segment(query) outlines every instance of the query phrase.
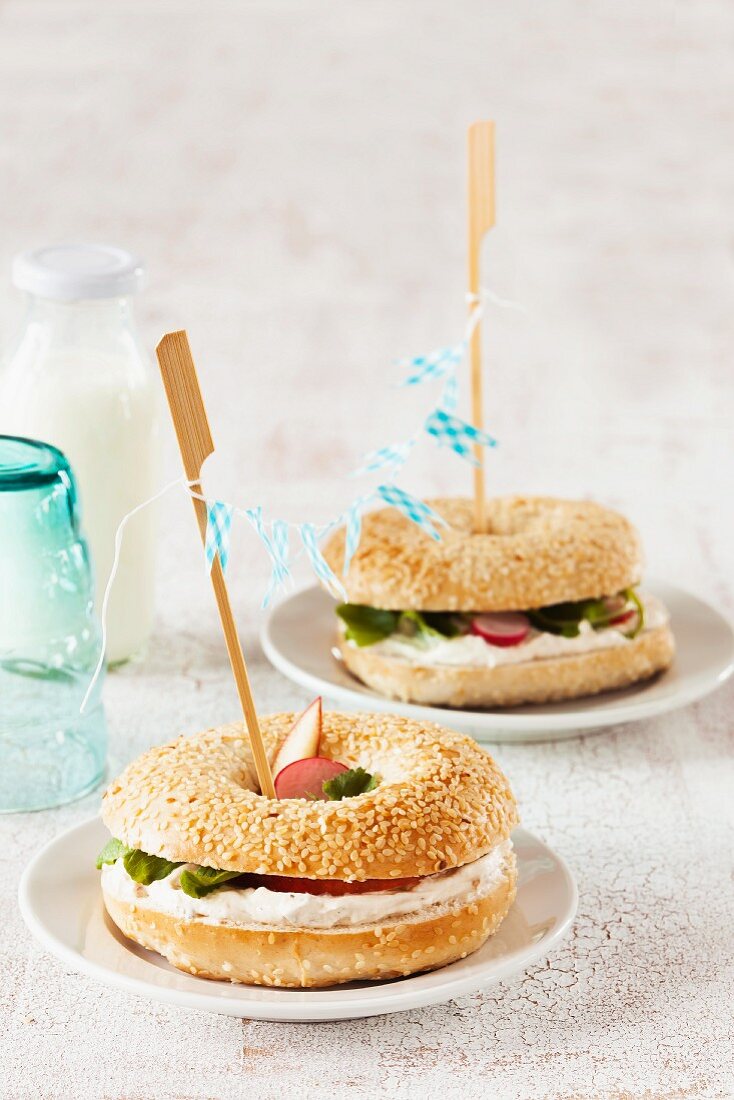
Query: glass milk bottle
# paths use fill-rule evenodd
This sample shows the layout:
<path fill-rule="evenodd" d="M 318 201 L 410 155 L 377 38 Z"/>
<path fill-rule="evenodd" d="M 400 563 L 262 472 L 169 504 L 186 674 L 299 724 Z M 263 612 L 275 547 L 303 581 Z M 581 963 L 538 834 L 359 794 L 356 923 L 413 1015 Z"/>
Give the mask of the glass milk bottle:
<path fill-rule="evenodd" d="M 12 282 L 28 295 L 24 327 L 0 374 L 0 432 L 43 440 L 62 450 L 77 476 L 84 505 L 85 524 L 96 580 L 96 603 L 98 611 L 113 561 L 115 532 L 122 517 L 159 488 L 157 398 L 152 372 L 139 343 L 133 319 L 132 296 L 141 288 L 144 272 L 139 259 L 115 247 L 65 243 L 21 253 L 13 261 Z M 112 663 L 126 660 L 143 647 L 151 631 L 153 614 L 155 529 L 151 509 L 143 509 L 126 527 L 119 568 L 109 601 L 107 659 Z"/>

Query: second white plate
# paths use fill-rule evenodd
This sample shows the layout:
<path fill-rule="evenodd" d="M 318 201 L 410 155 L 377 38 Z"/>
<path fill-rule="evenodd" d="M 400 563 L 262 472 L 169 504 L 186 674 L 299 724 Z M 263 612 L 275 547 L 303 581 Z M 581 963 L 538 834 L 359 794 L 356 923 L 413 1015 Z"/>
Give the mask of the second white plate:
<path fill-rule="evenodd" d="M 274 607 L 261 632 L 262 647 L 272 664 L 293 681 L 350 709 L 387 711 L 438 722 L 490 742 L 526 742 L 563 739 L 593 730 L 647 718 L 680 708 L 710 693 L 734 672 L 734 633 L 728 622 L 707 603 L 672 585 L 650 582 L 644 588 L 663 601 L 670 612 L 677 649 L 674 667 L 654 679 L 628 689 L 561 703 L 479 711 L 424 706 L 387 699 L 352 677 L 334 654 L 337 624 L 332 597 L 316 586 L 301 590 Z"/>

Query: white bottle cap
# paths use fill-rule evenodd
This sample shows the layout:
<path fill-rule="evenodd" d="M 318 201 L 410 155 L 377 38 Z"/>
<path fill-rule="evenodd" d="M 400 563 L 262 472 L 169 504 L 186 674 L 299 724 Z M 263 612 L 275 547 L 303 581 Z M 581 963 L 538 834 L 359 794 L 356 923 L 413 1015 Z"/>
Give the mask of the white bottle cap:
<path fill-rule="evenodd" d="M 142 261 L 133 254 L 113 246 L 77 243 L 68 243 L 48 246 L 18 253 L 13 260 L 11 275 L 14 286 L 35 295 L 59 301 L 123 297 L 135 293 L 142 288 L 145 273 Z"/>

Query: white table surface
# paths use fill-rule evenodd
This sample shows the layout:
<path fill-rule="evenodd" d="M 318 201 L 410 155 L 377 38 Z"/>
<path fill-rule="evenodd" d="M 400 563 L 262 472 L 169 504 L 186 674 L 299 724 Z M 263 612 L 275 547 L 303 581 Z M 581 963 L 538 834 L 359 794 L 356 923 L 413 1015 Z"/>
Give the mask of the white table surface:
<path fill-rule="evenodd" d="M 523 302 L 528 313 L 494 312 L 487 327 L 487 420 L 503 446 L 490 458 L 490 489 L 593 496 L 624 509 L 642 529 L 651 570 L 732 612 L 732 316 L 734 9 L 723 0 L 699 4 L 509 0 L 505 2 L 240 3 L 150 0 L 7 0 L 0 8 L 0 115 L 1 149 L 0 266 L 19 248 L 67 237 L 114 241 L 146 254 L 152 275 L 139 315 L 150 348 L 164 329 L 187 326 L 197 356 L 218 449 L 212 488 L 290 518 L 324 519 L 354 492 L 342 477 L 363 451 L 408 435 L 423 407 L 416 395 L 395 394 L 393 360 L 454 340 L 463 325 L 463 128 L 474 116 L 498 118 L 499 227 L 486 253 L 485 279 L 497 292 Z M 31 852 L 56 832 L 96 811 L 98 794 L 60 811 L 0 819 L 0 1095 L 4 1099 L 98 1097 L 116 1100 L 321 1096 L 614 1098 L 732 1096 L 732 686 L 682 713 L 575 741 L 496 750 L 520 800 L 524 823 L 556 847 L 576 871 L 582 900 L 574 936 L 522 979 L 436 1008 L 362 1022 L 284 1027 L 181 1012 L 109 991 L 61 967 L 30 941 L 15 904 L 18 877 Z M 157 627 L 146 658 L 108 677 L 111 774 L 149 744 L 235 716 L 237 705 L 188 506 L 171 498 L 163 507 Z M 232 591 L 261 711 L 301 706 L 307 698 L 266 666 L 255 641 L 268 567 L 250 531 L 237 530 L 230 571 Z M 402 482 L 417 492 L 468 489 L 468 472 L 459 461 L 423 449 Z M 8 289 L 0 302 L 0 324 L 8 337 L 19 305 Z M 178 470 L 169 435 L 164 476 Z"/>

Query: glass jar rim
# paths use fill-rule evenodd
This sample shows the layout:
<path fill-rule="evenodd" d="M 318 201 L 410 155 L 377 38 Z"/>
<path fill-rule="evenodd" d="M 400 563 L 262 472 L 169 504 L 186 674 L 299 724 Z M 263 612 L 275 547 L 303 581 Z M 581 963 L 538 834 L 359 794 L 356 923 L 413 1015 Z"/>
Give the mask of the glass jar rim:
<path fill-rule="evenodd" d="M 21 436 L 0 435 L 0 492 L 14 490 L 28 489 L 51 483 L 60 478 L 64 480 L 70 477 L 70 465 L 64 454 L 57 448 L 45 442 Z"/>

